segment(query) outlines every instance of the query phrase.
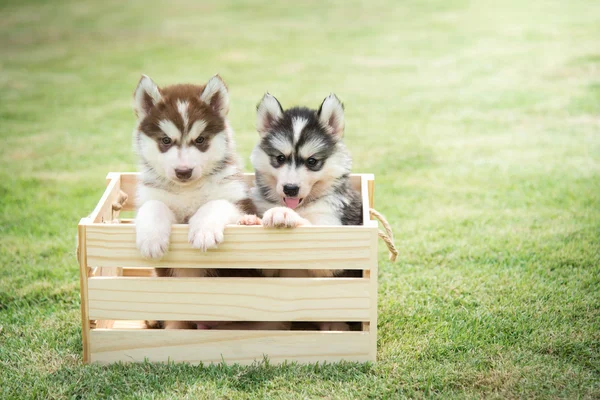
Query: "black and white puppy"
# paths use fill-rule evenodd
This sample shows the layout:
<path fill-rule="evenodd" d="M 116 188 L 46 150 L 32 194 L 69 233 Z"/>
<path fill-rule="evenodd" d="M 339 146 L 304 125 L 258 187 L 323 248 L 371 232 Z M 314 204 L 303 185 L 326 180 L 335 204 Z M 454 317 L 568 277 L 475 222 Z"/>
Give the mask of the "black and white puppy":
<path fill-rule="evenodd" d="M 251 159 L 256 175 L 255 187 L 251 189 L 251 196 L 265 227 L 286 227 L 291 228 L 303 225 L 362 225 L 362 202 L 359 194 L 351 187 L 350 178 L 352 160 L 342 140 L 344 129 L 344 106 L 334 94 L 329 95 L 317 110 L 301 107 L 295 107 L 284 111 L 278 100 L 273 96 L 267 93 L 257 107 L 257 129 L 261 139 L 252 152 Z M 308 274 L 314 276 L 333 276 L 341 271 L 309 270 Z M 284 275 L 285 271 L 264 271 L 262 273 Z"/>

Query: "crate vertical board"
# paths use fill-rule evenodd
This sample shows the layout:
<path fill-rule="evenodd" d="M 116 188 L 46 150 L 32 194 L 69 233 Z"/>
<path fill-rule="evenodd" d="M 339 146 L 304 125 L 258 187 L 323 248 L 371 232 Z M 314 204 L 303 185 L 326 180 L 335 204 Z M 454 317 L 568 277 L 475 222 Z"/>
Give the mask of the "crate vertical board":
<path fill-rule="evenodd" d="M 80 269 L 81 301 L 82 331 L 82 336 L 83 358 L 84 362 L 89 362 L 90 358 L 89 354 L 90 334 L 90 321 L 88 309 L 89 304 L 87 299 L 88 291 L 87 286 L 89 271 L 87 264 L 86 245 L 86 231 L 85 231 L 87 219 L 83 218 L 79 224 L 77 238 L 78 242 L 77 249 L 77 257 L 79 261 Z"/>
<path fill-rule="evenodd" d="M 364 226 L 311 226 L 294 229 L 268 229 L 258 226 L 226 226 L 223 244 L 204 253 L 191 248 L 187 240 L 188 225 L 173 225 L 169 253 L 159 261 L 142 259 L 135 245 L 135 223 L 129 219 L 119 220 L 119 212 L 111 206 L 123 190 L 133 200 L 138 176 L 134 173 L 110 173 L 107 178 L 107 188 L 91 215 L 81 220 L 78 232 L 78 258 L 80 263 L 84 362 L 110 363 L 119 361 L 132 362 L 140 361 L 208 363 L 222 362 L 248 364 L 267 356 L 272 363 L 295 362 L 375 361 L 377 333 L 377 224 L 370 220 L 369 209 L 373 204 L 373 175 L 351 175 L 352 186 L 362 193 Z M 359 322 L 363 330 L 347 332 L 264 330 L 143 330 L 145 319 L 179 321 L 238 321 Z M 341 269 L 362 271 L 362 278 L 159 278 L 153 275 L 154 268 L 184 268 Z M 134 211 L 135 203 L 131 200 L 123 206 L 122 211 Z M 253 183 L 253 174 L 245 174 L 249 183 Z"/>

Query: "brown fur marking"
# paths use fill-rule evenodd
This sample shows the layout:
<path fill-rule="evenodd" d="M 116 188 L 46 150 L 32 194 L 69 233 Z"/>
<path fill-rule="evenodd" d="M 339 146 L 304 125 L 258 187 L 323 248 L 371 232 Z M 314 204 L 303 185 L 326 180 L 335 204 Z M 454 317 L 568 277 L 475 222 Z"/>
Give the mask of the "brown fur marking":
<path fill-rule="evenodd" d="M 254 203 L 250 198 L 246 198 L 237 202 L 236 205 L 243 213 L 248 214 L 256 215 L 257 213 L 257 209 Z"/>
<path fill-rule="evenodd" d="M 201 86 L 189 84 L 178 84 L 159 89 L 163 99 L 157 104 L 153 106 L 151 97 L 145 93 L 144 100 L 144 107 L 148 106 L 147 115 L 140 123 L 139 130 L 157 142 L 160 151 L 164 152 L 174 145 L 181 145 L 180 141 L 174 141 L 172 145 L 166 146 L 162 144 L 161 139 L 166 135 L 159 127 L 160 120 L 168 120 L 174 123 L 183 135 L 181 141 L 189 140 L 189 144 L 197 146 L 199 150 L 203 152 L 207 151 L 214 136 L 225 130 L 225 120 L 209 105 L 199 99 L 205 86 Z M 198 144 L 187 138 L 187 132 L 198 119 L 203 121 L 207 124 L 200 136 L 204 137 L 204 143 Z M 188 125 L 184 127 L 184 122 L 177 106 L 177 101 L 184 101 L 188 103 Z"/>

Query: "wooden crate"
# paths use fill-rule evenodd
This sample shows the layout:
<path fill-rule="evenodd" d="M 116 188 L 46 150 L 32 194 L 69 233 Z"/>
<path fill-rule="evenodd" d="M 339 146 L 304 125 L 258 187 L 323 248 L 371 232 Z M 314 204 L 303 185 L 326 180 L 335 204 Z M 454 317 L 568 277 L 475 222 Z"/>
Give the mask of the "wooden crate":
<path fill-rule="evenodd" d="M 132 219 L 120 218 L 119 212 L 133 211 L 137 178 L 137 173 L 108 173 L 106 191 L 91 215 L 81 220 L 78 227 L 78 257 L 80 268 L 83 357 L 84 362 L 142 361 L 207 363 L 220 362 L 248 364 L 268 356 L 271 363 L 294 362 L 375 361 L 377 336 L 377 224 L 369 219 L 369 207 L 373 206 L 374 180 L 373 175 L 357 174 L 351 177 L 353 185 L 362 192 L 364 226 L 312 226 L 293 229 L 268 229 L 258 226 L 226 226 L 224 242 L 217 248 L 204 253 L 190 247 L 187 240 L 188 226 L 183 224 L 173 225 L 169 253 L 159 261 L 147 260 L 140 256 L 135 244 L 135 227 Z M 361 331 L 339 332 L 311 330 L 279 331 L 244 330 L 165 330 L 143 329 L 145 319 L 196 321 L 327 321 L 361 322 Z M 184 268 L 341 269 L 362 271 L 362 278 L 158 278 L 150 276 L 153 268 Z M 113 206 L 122 190 L 130 198 L 121 210 Z M 246 174 L 248 181 L 252 182 L 254 174 Z"/>

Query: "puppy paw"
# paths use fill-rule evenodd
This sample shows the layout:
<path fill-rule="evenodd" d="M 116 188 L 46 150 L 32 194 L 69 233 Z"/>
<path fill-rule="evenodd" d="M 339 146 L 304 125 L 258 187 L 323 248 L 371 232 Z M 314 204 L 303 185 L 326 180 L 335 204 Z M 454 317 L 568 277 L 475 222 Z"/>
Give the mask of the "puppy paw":
<path fill-rule="evenodd" d="M 222 243 L 224 236 L 224 231 L 225 225 L 207 221 L 203 223 L 194 223 L 190 221 L 188 240 L 192 247 L 204 251 L 212 248 L 216 248 L 218 244 Z"/>
<path fill-rule="evenodd" d="M 294 228 L 306 224 L 306 220 L 294 211 L 288 208 L 284 207 L 277 207 L 267 210 L 264 214 L 262 220 L 262 225 L 266 227 L 273 228 L 271 227 L 280 228 Z"/>
<path fill-rule="evenodd" d="M 163 229 L 156 227 L 153 229 L 138 229 L 136 236 L 136 245 L 142 256 L 149 259 L 158 259 L 162 258 L 169 248 L 170 230 L 168 229 Z"/>
<path fill-rule="evenodd" d="M 323 323 L 319 323 L 319 329 L 323 331 L 349 331 L 350 329 L 349 325 L 347 323 L 341 322 L 321 322 Z"/>
<path fill-rule="evenodd" d="M 238 220 L 238 224 L 241 225 L 246 225 L 250 226 L 257 225 L 262 225 L 262 222 L 260 218 L 255 215 L 247 214 L 245 215 L 244 215 Z"/>

